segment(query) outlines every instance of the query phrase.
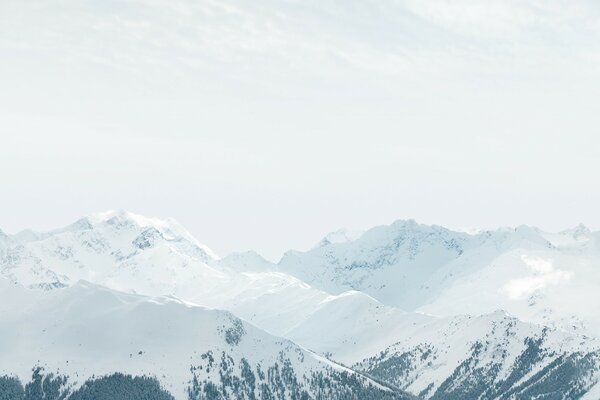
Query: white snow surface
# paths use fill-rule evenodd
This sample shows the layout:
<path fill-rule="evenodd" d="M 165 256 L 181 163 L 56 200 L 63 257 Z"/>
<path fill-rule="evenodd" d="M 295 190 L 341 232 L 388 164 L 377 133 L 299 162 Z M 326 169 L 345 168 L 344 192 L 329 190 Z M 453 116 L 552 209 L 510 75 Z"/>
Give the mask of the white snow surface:
<path fill-rule="evenodd" d="M 69 287 L 43 292 L 25 288 L 0 278 L 0 305 L 19 302 L 20 307 L 3 307 L 0 328 L 0 372 L 18 376 L 24 383 L 30 379 L 32 366 L 42 366 L 45 371 L 68 376 L 71 387 L 76 388 L 93 376 L 102 376 L 117 372 L 155 377 L 178 399 L 187 399 L 186 390 L 191 379 L 190 366 L 203 364 L 202 355 L 211 350 L 217 359 L 223 351 L 238 363 L 243 357 L 252 365 L 261 364 L 264 368 L 273 365 L 284 357 L 289 358 L 295 371 L 301 376 L 305 373 L 323 371 L 329 368 L 348 370 L 287 340 L 273 336 L 247 323 L 242 322 L 229 312 L 210 309 L 190 304 L 171 296 L 150 297 L 124 293 L 82 281 Z M 243 334 L 238 344 L 227 343 L 225 332 L 237 322 L 243 327 Z M 205 378 L 217 378 L 206 371 Z"/>

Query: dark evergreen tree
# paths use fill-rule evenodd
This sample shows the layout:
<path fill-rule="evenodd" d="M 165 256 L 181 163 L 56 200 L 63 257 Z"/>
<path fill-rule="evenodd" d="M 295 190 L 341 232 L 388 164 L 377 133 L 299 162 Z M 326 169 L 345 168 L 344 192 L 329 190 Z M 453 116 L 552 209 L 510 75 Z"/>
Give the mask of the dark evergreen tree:
<path fill-rule="evenodd" d="M 19 379 L 13 377 L 5 376 L 0 376 L 0 400 L 22 400 L 24 397 L 24 389 Z"/>
<path fill-rule="evenodd" d="M 163 389 L 160 384 L 155 378 L 134 376 L 117 373 L 110 376 L 89 380 L 80 388 L 68 397 L 68 400 L 174 400 L 173 396 Z"/>
<path fill-rule="evenodd" d="M 68 391 L 66 387 L 66 377 L 56 376 L 53 374 L 43 375 L 43 368 L 39 367 L 35 367 L 33 370 L 32 379 L 25 387 L 24 394 L 24 400 L 62 400 L 66 398 L 68 394 Z"/>

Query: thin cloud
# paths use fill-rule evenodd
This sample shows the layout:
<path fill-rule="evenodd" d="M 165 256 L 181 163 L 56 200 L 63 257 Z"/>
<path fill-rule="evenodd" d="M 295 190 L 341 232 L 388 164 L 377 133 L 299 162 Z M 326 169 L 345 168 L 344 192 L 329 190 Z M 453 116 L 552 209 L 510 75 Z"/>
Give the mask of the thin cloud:
<path fill-rule="evenodd" d="M 552 260 L 522 255 L 522 260 L 531 271 L 531 275 L 509 281 L 501 290 L 504 293 L 511 299 L 516 300 L 527 298 L 535 292 L 539 291 L 551 286 L 557 286 L 570 280 L 573 274 L 572 272 L 555 268 Z"/>

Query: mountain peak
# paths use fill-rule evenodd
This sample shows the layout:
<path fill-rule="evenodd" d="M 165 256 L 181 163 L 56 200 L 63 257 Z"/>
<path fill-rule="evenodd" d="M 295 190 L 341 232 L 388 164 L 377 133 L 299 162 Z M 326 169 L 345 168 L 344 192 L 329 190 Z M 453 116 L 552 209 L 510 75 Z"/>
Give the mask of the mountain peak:
<path fill-rule="evenodd" d="M 416 220 L 411 218 L 412 219 L 402 219 L 396 220 L 390 225 L 388 227 L 395 231 L 418 233 L 427 233 L 436 232 L 441 233 L 441 232 L 457 234 L 462 236 L 463 232 L 456 231 L 452 230 L 440 225 L 434 224 L 425 224 L 417 222 Z"/>
<path fill-rule="evenodd" d="M 412 232 L 424 230 L 428 230 L 434 227 L 434 226 L 420 224 L 416 221 L 411 218 L 409 219 L 398 219 L 393 222 L 389 226 L 392 230 L 397 231 L 407 231 Z"/>
<path fill-rule="evenodd" d="M 31 229 L 25 229 L 20 231 L 13 235 L 12 236 L 13 240 L 14 239 L 18 242 L 26 242 L 35 240 L 39 239 L 39 234 L 35 232 Z"/>
<path fill-rule="evenodd" d="M 391 225 L 393 227 L 410 228 L 415 228 L 421 226 L 426 226 L 420 224 L 414 219 L 410 218 L 412 219 L 398 219 L 394 221 Z"/>
<path fill-rule="evenodd" d="M 231 268 L 238 271 L 252 272 L 272 270 L 276 265 L 267 260 L 255 251 L 246 251 L 244 252 L 238 252 L 230 253 L 219 261 L 220 265 L 227 268 Z"/>
<path fill-rule="evenodd" d="M 93 214 L 88 218 L 93 225 L 98 225 L 107 224 L 118 229 L 125 227 L 152 228 L 159 232 L 161 236 L 167 240 L 174 240 L 183 239 L 191 243 L 202 250 L 210 258 L 217 261 L 220 257 L 209 248 L 201 243 L 186 229 L 173 218 L 169 218 L 163 219 L 146 217 L 129 211 L 120 209 L 121 210 L 111 210 L 99 213 Z"/>
<path fill-rule="evenodd" d="M 365 231 L 350 230 L 343 228 L 329 233 L 314 247 L 316 248 L 326 246 L 331 244 L 352 242 L 360 237 Z"/>
<path fill-rule="evenodd" d="M 117 210 L 110 210 L 103 212 L 95 213 L 86 218 L 81 219 L 80 221 L 87 219 L 93 224 L 106 223 L 113 224 L 117 223 L 124 224 L 134 224 L 143 227 L 164 225 L 166 221 L 160 220 L 161 219 L 150 218 L 121 209 Z"/>
<path fill-rule="evenodd" d="M 574 238 L 577 239 L 588 236 L 592 233 L 590 229 L 586 226 L 581 223 L 571 229 L 563 231 L 560 233 L 570 235 Z"/>

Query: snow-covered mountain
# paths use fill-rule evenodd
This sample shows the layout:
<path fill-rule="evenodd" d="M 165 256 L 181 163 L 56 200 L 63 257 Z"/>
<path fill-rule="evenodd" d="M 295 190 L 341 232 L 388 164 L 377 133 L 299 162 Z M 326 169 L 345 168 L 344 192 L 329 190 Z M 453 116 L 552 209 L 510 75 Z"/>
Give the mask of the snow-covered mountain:
<path fill-rule="evenodd" d="M 209 262 L 218 259 L 208 248 L 200 244 L 183 228 L 174 221 L 170 220 L 162 221 L 143 217 L 123 211 L 102 213 L 81 219 L 66 227 L 48 232 L 39 233 L 30 231 L 22 232 L 10 237 L 12 244 L 4 250 L 0 266 L 3 275 L 28 286 L 65 286 L 84 279 L 111 286 L 118 281 L 123 281 L 128 276 L 134 279 L 146 280 L 149 285 L 159 284 L 161 280 L 180 279 L 186 273 L 191 275 L 217 273 L 206 268 L 201 271 L 186 267 L 193 263 L 205 265 Z M 143 274 L 139 274 L 137 270 L 140 265 L 144 265 Z M 161 260 L 168 260 L 169 268 L 164 270 L 165 263 Z M 161 265 L 160 271 L 155 268 L 157 264 Z"/>
<path fill-rule="evenodd" d="M 444 228 L 423 226 L 412 221 L 398 221 L 389 226 L 376 227 L 364 233 L 354 240 L 336 241 L 331 242 L 325 238 L 320 245 L 307 252 L 288 251 L 279 263 L 280 270 L 292 274 L 309 283 L 334 293 L 339 293 L 349 289 L 362 291 L 390 305 L 400 306 L 405 309 L 413 309 L 415 302 L 421 302 L 423 285 L 440 266 L 454 260 L 472 246 L 473 239 L 468 234 L 452 232 Z"/>
<path fill-rule="evenodd" d="M 172 297 L 148 297 L 123 293 L 81 281 L 67 288 L 37 293 L 1 279 L 0 303 L 22 301 L 23 307 L 4 313 L 0 329 L 0 374 L 9 373 L 26 383 L 32 374 L 32 367 L 41 367 L 48 374 L 66 378 L 61 390 L 74 391 L 92 377 L 119 373 L 155 377 L 176 399 L 203 398 L 213 387 L 221 393 L 221 399 L 255 398 L 292 399 L 303 395 L 315 397 L 317 390 L 324 390 L 328 399 L 343 399 L 348 390 L 364 393 L 367 398 L 407 399 L 411 397 L 401 391 L 387 388 L 355 372 L 308 351 L 287 340 L 272 336 L 226 312 L 191 305 Z M 315 385 L 321 379 L 327 379 L 327 385 Z M 198 397 L 188 397 L 189 391 L 197 393 Z"/>
<path fill-rule="evenodd" d="M 5 318 L 0 327 L 13 347 L 35 345 L 48 361 L 44 366 L 48 372 L 67 371 L 72 385 L 79 372 L 79 384 L 90 377 L 115 372 L 153 376 L 178 398 L 194 381 L 199 392 L 207 390 L 206 382 L 214 382 L 231 395 L 248 383 L 227 389 L 232 381 L 207 372 L 223 369 L 233 374 L 243 358 L 251 367 L 256 381 L 259 366 L 274 366 L 284 347 L 304 359 L 311 359 L 309 371 L 328 371 L 339 395 L 345 384 L 365 393 L 403 397 L 402 388 L 423 398 L 531 398 L 552 381 L 559 398 L 597 397 L 600 318 L 596 314 L 600 301 L 594 290 L 600 285 L 598 235 L 582 226 L 555 234 L 524 226 L 470 234 L 404 220 L 362 232 L 341 230 L 327 236 L 308 252 L 289 251 L 277 265 L 250 251 L 220 258 L 173 220 L 161 221 L 122 211 L 92 215 L 60 229 L 42 233 L 27 231 L 14 235 L 0 234 L 0 274 L 4 282 L 0 311 Z M 68 347 L 80 337 L 90 336 L 87 325 L 106 333 L 96 348 L 88 341 L 89 357 L 110 352 L 109 344 L 123 345 L 132 359 L 106 358 L 107 369 L 85 367 L 92 359 L 83 357 L 71 371 L 65 363 L 74 350 Z M 256 343 L 272 343 L 260 350 L 223 343 L 223 333 L 232 328 L 223 321 L 242 327 Z M 310 398 L 316 398 L 314 374 L 292 362 L 296 381 Z M 0 372 L 17 374 L 23 381 L 41 358 L 24 358 L 13 367 L 6 363 Z M 226 355 L 224 365 L 201 366 L 188 362 L 209 351 Z M 21 326 L 33 336 L 18 341 L 7 326 Z M 150 308 L 156 331 L 144 325 L 147 317 L 137 316 L 140 308 Z M 360 374 L 366 374 L 388 386 L 378 388 Z M 64 343 L 56 351 L 43 347 L 49 343 Z M 163 331 L 160 321 L 176 327 L 175 331 Z M 245 354 L 268 352 L 259 360 Z M 125 343 L 145 346 L 148 350 L 130 348 Z M 124 365 L 119 371 L 109 371 L 111 365 Z M 273 380 L 262 381 L 273 391 Z M 118 327 L 126 319 L 127 333 Z M 87 309 L 97 310 L 86 320 Z M 38 313 L 41 325 L 32 324 Z M 60 329 L 69 320 L 68 332 Z M 168 365 L 186 360 L 176 368 Z M 136 359 L 136 351 L 147 355 Z M 206 329 L 214 334 L 199 335 Z M 168 343 L 176 340 L 181 347 Z"/>
<path fill-rule="evenodd" d="M 253 252 L 233 254 L 221 259 L 195 240 L 181 227 L 173 221 L 157 221 L 125 212 L 110 212 L 82 219 L 64 228 L 45 233 L 31 233 L 24 241 L 20 235 L 11 238 L 12 245 L 0 255 L 0 272 L 10 280 L 30 288 L 50 289 L 69 286 L 83 279 L 121 291 L 151 296 L 172 295 L 194 304 L 231 311 L 276 335 L 284 334 L 321 306 L 330 294 L 312 287 L 292 276 L 276 271 L 275 266 Z"/>
<path fill-rule="evenodd" d="M 600 297 L 596 293 L 600 283 L 600 233 L 593 233 L 583 226 L 555 234 L 547 233 L 527 226 L 471 234 L 451 231 L 442 227 L 421 225 L 413 221 L 397 221 L 391 225 L 374 228 L 352 241 L 325 244 L 305 252 L 287 252 L 279 264 L 278 270 L 291 274 L 314 286 L 333 293 L 341 293 L 347 290 L 359 290 L 388 305 L 443 316 L 448 316 L 466 313 L 478 315 L 503 309 L 524 320 L 599 335 L 600 331 L 600 316 L 595 312 L 600 306 Z"/>
<path fill-rule="evenodd" d="M 317 313 L 287 336 L 293 340 L 378 379 L 425 398 L 469 398 L 532 398 L 531 393 L 541 394 L 555 392 L 565 396 L 560 398 L 579 398 L 572 393 L 584 394 L 592 389 L 587 398 L 592 399 L 599 394 L 597 384 L 600 379 L 600 342 L 592 338 L 521 321 L 501 311 L 479 316 L 460 316 L 440 318 L 418 313 L 399 313 L 380 305 L 373 311 L 378 317 L 367 320 L 354 317 L 350 308 L 346 314 L 333 318 L 331 313 Z M 550 389 L 545 389 L 548 382 L 552 382 Z M 537 375 L 544 371 L 544 377 Z"/>
<path fill-rule="evenodd" d="M 429 399 L 520 399 L 547 398 L 576 399 L 580 398 L 597 399 L 600 394 L 600 389 L 597 384 L 600 377 L 600 348 L 596 340 L 522 322 L 500 311 L 476 317 L 465 316 L 430 320 L 430 323 L 407 326 L 400 340 L 377 355 L 364 360 L 354 367 L 375 377 Z"/>

